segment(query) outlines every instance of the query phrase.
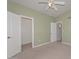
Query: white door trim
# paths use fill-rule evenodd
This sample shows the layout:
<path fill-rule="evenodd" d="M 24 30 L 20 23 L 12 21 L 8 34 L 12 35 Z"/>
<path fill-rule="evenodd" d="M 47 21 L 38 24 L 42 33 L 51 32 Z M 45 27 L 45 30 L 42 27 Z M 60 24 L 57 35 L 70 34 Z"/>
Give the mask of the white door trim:
<path fill-rule="evenodd" d="M 25 15 L 20 15 L 20 18 L 24 17 L 22 18 L 27 18 L 32 20 L 32 48 L 34 48 L 34 18 L 33 17 L 23 16 Z"/>

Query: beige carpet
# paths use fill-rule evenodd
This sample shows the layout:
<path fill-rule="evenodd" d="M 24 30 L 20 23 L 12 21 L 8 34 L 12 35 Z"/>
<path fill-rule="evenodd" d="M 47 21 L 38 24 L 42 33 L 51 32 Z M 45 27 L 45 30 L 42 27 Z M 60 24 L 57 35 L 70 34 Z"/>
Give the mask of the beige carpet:
<path fill-rule="evenodd" d="M 11 58 L 9 59 L 71 59 L 71 47 L 67 45 L 65 45 L 61 43 L 53 43 L 43 46 L 35 48 L 31 48 L 31 45 L 30 44 L 25 46 L 23 46 L 23 48 L 22 52 Z"/>

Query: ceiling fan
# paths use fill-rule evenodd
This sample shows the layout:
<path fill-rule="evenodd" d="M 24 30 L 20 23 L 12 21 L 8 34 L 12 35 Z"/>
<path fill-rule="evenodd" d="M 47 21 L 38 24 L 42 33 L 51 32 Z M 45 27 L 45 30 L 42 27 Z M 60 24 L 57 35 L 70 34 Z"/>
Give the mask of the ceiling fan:
<path fill-rule="evenodd" d="M 57 5 L 64 6 L 65 4 L 65 2 L 58 1 L 52 0 L 48 0 L 48 2 L 39 2 L 39 4 L 48 4 L 48 8 L 51 8 L 57 11 L 58 10 L 56 6 Z"/>

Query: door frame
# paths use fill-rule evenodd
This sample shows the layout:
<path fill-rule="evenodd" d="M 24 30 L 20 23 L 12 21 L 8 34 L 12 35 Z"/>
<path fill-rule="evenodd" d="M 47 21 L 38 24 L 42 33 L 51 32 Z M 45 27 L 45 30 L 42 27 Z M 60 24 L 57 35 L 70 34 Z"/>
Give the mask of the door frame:
<path fill-rule="evenodd" d="M 33 17 L 23 16 L 25 15 L 20 15 L 20 18 L 24 17 L 22 18 L 31 19 L 32 21 L 32 48 L 34 48 L 34 18 Z M 19 20 L 21 21 L 23 19 Z"/>

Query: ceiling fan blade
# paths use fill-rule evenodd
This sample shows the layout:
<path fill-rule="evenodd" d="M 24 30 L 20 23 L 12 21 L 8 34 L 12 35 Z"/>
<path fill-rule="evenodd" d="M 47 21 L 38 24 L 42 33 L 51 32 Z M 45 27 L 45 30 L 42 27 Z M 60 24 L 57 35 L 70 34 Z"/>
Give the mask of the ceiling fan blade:
<path fill-rule="evenodd" d="M 65 2 L 55 1 L 54 2 L 55 5 L 59 5 L 64 6 L 65 4 Z"/>
<path fill-rule="evenodd" d="M 48 4 L 48 2 L 37 2 L 40 4 Z"/>
<path fill-rule="evenodd" d="M 52 2 L 50 1 L 52 0 L 48 0 L 48 3 Z"/>

